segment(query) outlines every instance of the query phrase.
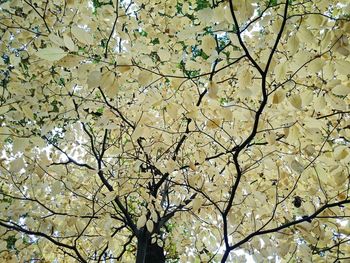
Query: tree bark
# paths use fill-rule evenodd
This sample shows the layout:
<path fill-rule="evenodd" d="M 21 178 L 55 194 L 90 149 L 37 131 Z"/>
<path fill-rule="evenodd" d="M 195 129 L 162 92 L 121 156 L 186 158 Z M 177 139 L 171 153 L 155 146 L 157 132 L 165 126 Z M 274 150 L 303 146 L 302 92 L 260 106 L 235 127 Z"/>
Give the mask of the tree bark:
<path fill-rule="evenodd" d="M 151 241 L 150 234 L 146 231 L 148 230 L 144 230 L 140 235 L 138 238 L 137 250 L 136 259 L 136 263 L 164 263 L 165 261 L 165 257 L 163 248 L 158 246 L 156 243 L 152 244 Z"/>
<path fill-rule="evenodd" d="M 137 250 L 136 259 L 136 263 L 145 263 L 147 250 L 147 233 L 145 233 L 145 230 L 141 232 L 139 237 L 138 238 Z"/>
<path fill-rule="evenodd" d="M 151 242 L 149 242 L 148 249 L 146 255 L 146 259 L 145 263 L 163 263 L 165 262 L 165 258 L 163 248 L 158 246 L 157 243 L 151 244 Z"/>

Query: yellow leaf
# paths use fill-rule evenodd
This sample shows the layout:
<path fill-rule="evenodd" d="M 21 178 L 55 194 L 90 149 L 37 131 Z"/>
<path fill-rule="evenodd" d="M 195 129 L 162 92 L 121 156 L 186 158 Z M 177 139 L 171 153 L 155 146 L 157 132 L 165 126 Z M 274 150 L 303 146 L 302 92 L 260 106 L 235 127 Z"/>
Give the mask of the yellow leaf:
<path fill-rule="evenodd" d="M 108 192 L 106 195 L 104 199 L 105 202 L 108 203 L 112 201 L 116 198 L 117 194 L 117 192 L 115 191 L 110 191 L 112 192 Z"/>
<path fill-rule="evenodd" d="M 63 49 L 56 47 L 48 47 L 46 48 L 40 49 L 36 52 L 36 56 L 37 56 L 40 58 L 50 61 L 55 61 L 59 60 L 67 55 Z"/>
<path fill-rule="evenodd" d="M 200 208 L 202 204 L 202 200 L 198 197 L 196 197 L 192 202 L 192 209 L 195 213 Z"/>
<path fill-rule="evenodd" d="M 208 96 L 212 99 L 216 99 L 219 97 L 217 96 L 218 90 L 218 85 L 215 83 L 211 81 L 210 80 L 208 87 Z"/>
<path fill-rule="evenodd" d="M 342 167 L 340 166 L 336 166 L 331 168 L 332 180 L 335 184 L 335 185 L 340 186 L 344 184 L 347 180 L 348 179 L 348 175 L 344 172 Z"/>
<path fill-rule="evenodd" d="M 312 101 L 313 100 L 313 96 L 314 96 L 313 92 L 309 90 L 304 90 L 306 91 L 302 92 L 301 96 L 302 100 L 302 107 L 308 106 Z"/>
<path fill-rule="evenodd" d="M 116 94 L 117 90 L 115 79 L 116 78 L 114 72 L 108 71 L 104 73 L 103 73 L 100 84 L 103 90 L 106 92 L 107 96 L 112 97 Z"/>
<path fill-rule="evenodd" d="M 273 95 L 272 102 L 273 104 L 277 104 L 281 103 L 284 99 L 285 97 L 285 93 L 281 90 L 276 91 Z"/>
<path fill-rule="evenodd" d="M 81 28 L 77 27 L 78 26 L 74 26 L 71 28 L 71 32 L 76 39 L 80 42 L 87 45 L 92 45 L 94 41 L 93 42 L 93 38 L 90 33 Z"/>
<path fill-rule="evenodd" d="M 275 75 L 277 81 L 279 81 L 285 78 L 287 69 L 286 63 L 280 62 L 282 63 L 280 63 L 276 66 L 274 71 Z"/>
<path fill-rule="evenodd" d="M 198 170 L 197 169 L 194 163 L 192 162 L 190 162 L 189 165 L 190 169 L 194 171 Z"/>
<path fill-rule="evenodd" d="M 100 84 L 101 86 L 101 79 L 102 75 L 101 75 L 100 71 L 92 71 L 88 76 L 87 83 L 89 88 L 95 88 L 99 86 Z"/>
<path fill-rule="evenodd" d="M 220 128 L 221 122 L 221 120 L 216 118 L 215 119 L 209 120 L 207 122 L 207 126 L 209 129 L 213 129 Z"/>
<path fill-rule="evenodd" d="M 152 220 L 148 220 L 146 224 L 146 229 L 147 227 L 148 232 L 152 233 L 152 232 L 154 228 L 154 224 Z"/>
<path fill-rule="evenodd" d="M 82 59 L 80 56 L 79 56 L 68 54 L 68 55 L 64 57 L 57 62 L 57 65 L 59 65 L 63 67 L 71 68 L 75 67 L 74 68 L 79 64 Z"/>
<path fill-rule="evenodd" d="M 301 41 L 302 39 L 302 42 L 312 43 L 315 39 L 315 38 L 311 31 L 305 27 L 301 27 L 298 32 L 298 36 L 299 34 Z"/>
<path fill-rule="evenodd" d="M 216 42 L 214 38 L 210 35 L 206 35 L 202 38 L 202 42 L 201 46 L 204 52 L 205 52 L 209 57 L 214 50 L 215 50 L 216 46 Z"/>
<path fill-rule="evenodd" d="M 341 60 L 337 60 L 335 63 L 335 69 L 341 74 L 345 75 L 350 74 L 350 63 L 349 61 Z"/>
<path fill-rule="evenodd" d="M 138 76 L 138 81 L 141 86 L 145 86 L 149 84 L 152 80 L 152 78 L 153 78 L 151 73 L 147 71 L 141 71 Z"/>
<path fill-rule="evenodd" d="M 339 96 L 347 96 L 350 92 L 350 87 L 348 86 L 343 85 L 339 85 L 337 86 L 332 89 L 332 93 Z"/>
<path fill-rule="evenodd" d="M 294 159 L 291 163 L 291 168 L 296 172 L 300 174 L 301 173 L 304 171 L 304 168 L 302 164 L 295 160 Z"/>
<path fill-rule="evenodd" d="M 339 161 L 340 160 L 344 159 L 349 155 L 349 151 L 347 146 L 337 146 L 339 147 L 335 148 L 334 153 L 335 160 Z"/>
<path fill-rule="evenodd" d="M 64 43 L 67 48 L 71 51 L 75 51 L 77 50 L 75 45 L 73 41 L 70 36 L 69 36 L 66 34 L 64 34 L 63 37 Z"/>
<path fill-rule="evenodd" d="M 341 46 L 337 48 L 336 47 L 335 51 L 344 56 L 349 56 L 350 52 L 349 48 L 342 46 Z"/>
<path fill-rule="evenodd" d="M 290 101 L 291 105 L 297 109 L 301 109 L 302 103 L 302 102 L 301 98 L 299 94 L 294 94 L 296 95 L 292 95 L 289 99 L 289 103 Z"/>
<path fill-rule="evenodd" d="M 316 58 L 318 59 L 315 59 L 308 64 L 308 71 L 311 73 L 316 73 L 320 71 L 323 67 L 324 65 L 324 61 L 320 58 Z"/>
<path fill-rule="evenodd" d="M 268 132 L 265 136 L 266 140 L 269 144 L 274 145 L 276 142 L 276 133 L 272 131 L 270 132 Z"/>
<path fill-rule="evenodd" d="M 288 41 L 287 46 L 287 50 L 292 54 L 290 55 L 294 55 L 297 51 L 299 48 L 299 40 L 297 36 L 295 35 L 293 35 L 293 37 L 292 35 Z"/>
<path fill-rule="evenodd" d="M 52 33 L 50 33 L 48 37 L 52 43 L 53 43 L 58 46 L 63 46 L 64 44 L 64 43 L 63 39 L 56 35 Z"/>
<path fill-rule="evenodd" d="M 173 103 L 171 103 L 166 106 L 166 110 L 169 115 L 172 119 L 177 119 L 178 117 L 178 112 L 179 106 Z"/>
<path fill-rule="evenodd" d="M 147 220 L 146 215 L 141 215 L 138 220 L 137 223 L 137 228 L 139 229 L 143 227 L 146 223 Z"/>

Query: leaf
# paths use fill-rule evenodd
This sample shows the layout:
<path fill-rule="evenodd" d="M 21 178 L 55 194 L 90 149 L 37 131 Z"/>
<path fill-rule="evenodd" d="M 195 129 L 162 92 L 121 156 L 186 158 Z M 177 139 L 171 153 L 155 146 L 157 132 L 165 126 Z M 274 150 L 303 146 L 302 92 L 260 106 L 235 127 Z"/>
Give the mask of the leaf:
<path fill-rule="evenodd" d="M 335 160 L 340 161 L 338 160 L 342 160 L 349 156 L 349 151 L 347 147 L 345 146 L 340 146 L 338 147 L 334 150 L 334 154 Z"/>
<path fill-rule="evenodd" d="M 190 161 L 189 166 L 192 171 L 196 171 L 197 170 L 196 166 L 192 161 L 191 163 Z"/>
<path fill-rule="evenodd" d="M 282 62 L 280 63 L 276 66 L 274 71 L 275 75 L 277 81 L 279 81 L 283 80 L 286 76 L 287 68 L 287 64 Z"/>
<path fill-rule="evenodd" d="M 197 197 L 192 201 L 192 209 L 194 212 L 198 211 L 201 206 L 202 206 L 202 202 L 201 198 Z"/>
<path fill-rule="evenodd" d="M 290 104 L 297 109 L 301 109 L 302 104 L 302 100 L 299 94 L 295 94 L 293 95 L 289 98 L 289 100 Z"/>
<path fill-rule="evenodd" d="M 348 48 L 341 46 L 337 48 L 336 47 L 336 52 L 337 52 L 342 55 L 345 56 L 349 56 L 350 52 L 349 48 Z"/>
<path fill-rule="evenodd" d="M 202 42 L 201 46 L 204 52 L 209 56 L 215 50 L 216 46 L 216 42 L 214 38 L 210 35 L 206 35 L 202 38 Z"/>
<path fill-rule="evenodd" d="M 291 163 L 291 168 L 296 172 L 300 174 L 304 171 L 304 168 L 302 164 L 295 160 L 294 159 Z"/>
<path fill-rule="evenodd" d="M 10 110 L 10 106 L 8 105 L 4 105 L 6 106 L 0 106 L 0 115 L 4 114 Z"/>
<path fill-rule="evenodd" d="M 348 105 L 347 104 L 344 100 L 345 99 L 341 98 L 335 96 L 331 94 L 327 94 L 326 99 L 328 105 L 333 109 L 337 110 L 342 111 L 346 110 Z"/>
<path fill-rule="evenodd" d="M 208 87 L 208 96 L 212 99 L 216 99 L 219 97 L 217 96 L 218 90 L 218 85 L 212 81 L 210 81 Z"/>
<path fill-rule="evenodd" d="M 71 51 L 76 51 L 77 49 L 72 39 L 66 34 L 64 34 L 63 37 L 64 43 L 67 48 Z"/>
<path fill-rule="evenodd" d="M 305 27 L 301 27 L 301 29 L 299 29 L 298 34 L 300 36 L 300 40 L 303 42 L 307 42 L 312 43 L 315 39 L 314 35 L 312 33 L 309 29 Z"/>
<path fill-rule="evenodd" d="M 332 89 L 332 93 L 339 96 L 347 96 L 350 92 L 350 87 L 348 86 L 343 85 L 339 85 L 337 86 Z"/>
<path fill-rule="evenodd" d="M 309 105 L 312 101 L 314 96 L 313 92 L 309 90 L 305 90 L 305 91 L 301 93 L 302 103 L 302 107 L 305 107 Z"/>
<path fill-rule="evenodd" d="M 10 171 L 13 173 L 18 173 L 21 169 L 25 167 L 25 163 L 23 159 L 24 158 L 18 158 L 14 160 L 10 163 Z"/>
<path fill-rule="evenodd" d="M 350 62 L 345 60 L 337 60 L 335 63 L 335 69 L 341 74 L 345 75 L 350 74 Z"/>
<path fill-rule="evenodd" d="M 117 83 L 115 74 L 111 71 L 106 71 L 106 72 L 102 74 L 102 76 L 100 80 L 100 85 L 108 97 L 114 97 L 117 93 Z M 93 85 L 93 82 L 90 78 L 90 85 Z M 94 75 L 97 76 L 97 75 L 98 74 Z M 96 83 L 95 84 L 96 86 Z"/>
<path fill-rule="evenodd" d="M 117 195 L 117 192 L 115 191 L 110 191 L 112 192 L 108 192 L 105 197 L 104 200 L 106 203 L 109 203 L 115 199 Z"/>
<path fill-rule="evenodd" d="M 159 218 L 158 219 L 158 215 L 155 210 L 152 210 L 151 213 L 151 217 L 152 221 L 156 223 L 157 222 Z"/>
<path fill-rule="evenodd" d="M 100 84 L 101 86 L 101 79 L 102 75 L 101 75 L 100 71 L 92 71 L 88 76 L 87 82 L 88 86 L 90 89 L 98 87 Z"/>
<path fill-rule="evenodd" d="M 40 49 L 36 52 L 36 56 L 45 60 L 51 61 L 55 61 L 59 60 L 67 55 L 67 54 L 63 49 L 56 47 L 49 47 L 41 49 Z"/>
<path fill-rule="evenodd" d="M 287 43 L 287 48 L 289 52 L 290 52 L 292 56 L 293 55 L 298 51 L 299 47 L 299 39 L 296 35 L 292 35 L 294 36 L 291 36 Z"/>
<path fill-rule="evenodd" d="M 144 137 L 145 129 L 143 126 L 139 125 L 138 125 L 132 134 L 132 138 L 135 140 L 136 140 L 141 137 Z"/>
<path fill-rule="evenodd" d="M 64 42 L 62 38 L 52 33 L 50 33 L 48 37 L 52 43 L 53 43 L 58 46 L 63 46 L 64 44 Z"/>
<path fill-rule="evenodd" d="M 141 215 L 138 220 L 137 223 L 137 228 L 140 229 L 145 226 L 147 220 L 146 215 Z"/>
<path fill-rule="evenodd" d="M 154 224 L 152 220 L 148 220 L 146 224 L 146 229 L 147 227 L 148 232 L 152 233 L 154 228 Z"/>
<path fill-rule="evenodd" d="M 179 105 L 177 105 L 173 103 L 169 103 L 166 107 L 166 110 L 169 115 L 172 119 L 177 119 L 178 117 L 178 115 Z"/>
<path fill-rule="evenodd" d="M 151 83 L 153 77 L 151 73 L 147 71 L 140 71 L 139 75 L 138 76 L 138 81 L 141 86 L 145 86 L 149 84 L 150 84 L 150 81 Z"/>
<path fill-rule="evenodd" d="M 276 133 L 272 131 L 270 132 L 268 132 L 265 136 L 266 140 L 269 144 L 274 145 L 276 142 Z"/>
<path fill-rule="evenodd" d="M 80 42 L 87 45 L 92 45 L 94 43 L 92 35 L 88 32 L 81 28 L 76 26 L 74 26 L 71 28 L 71 32 L 76 39 Z"/>
<path fill-rule="evenodd" d="M 283 90 L 279 90 L 277 91 L 273 94 L 272 101 L 273 104 L 278 104 L 282 102 L 284 100 L 285 96 L 285 92 L 281 91 Z"/>
<path fill-rule="evenodd" d="M 325 98 L 322 96 L 318 97 L 314 100 L 314 109 L 318 112 L 320 112 L 324 110 L 327 104 Z"/>
<path fill-rule="evenodd" d="M 316 73 L 320 71 L 321 71 L 325 63 L 324 62 L 321 58 L 317 58 L 315 59 L 311 62 L 308 65 L 308 69 L 310 73 Z"/>

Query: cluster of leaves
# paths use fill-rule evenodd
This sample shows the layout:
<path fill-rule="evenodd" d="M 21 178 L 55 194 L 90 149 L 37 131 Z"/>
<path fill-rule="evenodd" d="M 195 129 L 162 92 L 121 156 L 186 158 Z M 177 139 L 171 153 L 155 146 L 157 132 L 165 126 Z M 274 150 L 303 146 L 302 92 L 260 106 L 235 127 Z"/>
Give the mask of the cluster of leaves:
<path fill-rule="evenodd" d="M 1 158 L 0 163 L 0 261 L 9 262 L 59 261 L 66 262 L 166 262 L 244 262 L 248 253 L 258 262 L 272 260 L 297 262 L 306 258 L 316 262 L 334 262 L 350 258 L 349 190 L 350 186 L 350 57 L 350 5 L 348 1 L 274 0 L 210 1 L 206 0 L 176 1 L 145 0 L 117 1 L 0 1 L 1 60 L 0 127 Z"/>

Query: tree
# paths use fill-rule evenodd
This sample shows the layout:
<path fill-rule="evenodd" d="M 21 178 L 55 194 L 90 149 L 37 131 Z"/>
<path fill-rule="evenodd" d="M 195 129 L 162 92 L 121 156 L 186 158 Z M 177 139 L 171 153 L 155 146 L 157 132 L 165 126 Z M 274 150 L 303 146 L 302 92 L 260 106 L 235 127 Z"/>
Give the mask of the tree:
<path fill-rule="evenodd" d="M 0 228 L 0 257 L 2 262 L 182 262 L 243 262 L 246 255 L 251 254 L 256 262 L 279 260 L 283 262 L 334 262 L 350 258 L 349 186 L 350 138 L 350 67 L 348 38 L 350 33 L 350 5 L 348 1 L 278 0 L 261 1 L 253 0 L 218 0 L 164 1 L 124 0 L 62 1 L 2 0 L 0 7 L 1 52 L 0 141 L 1 145 Z"/>

